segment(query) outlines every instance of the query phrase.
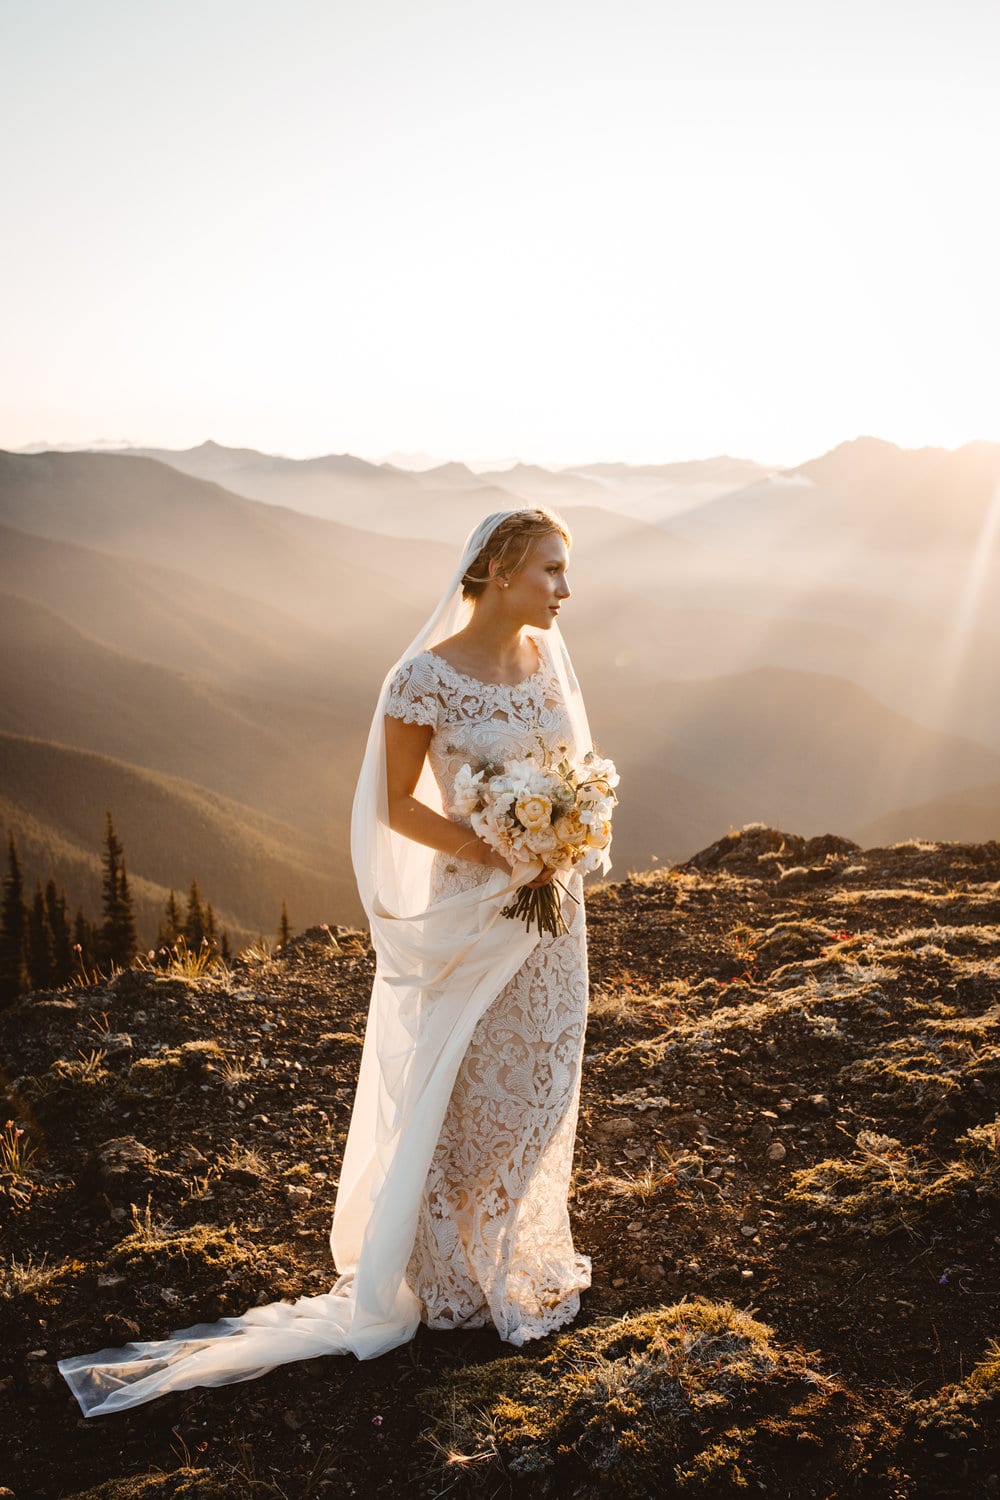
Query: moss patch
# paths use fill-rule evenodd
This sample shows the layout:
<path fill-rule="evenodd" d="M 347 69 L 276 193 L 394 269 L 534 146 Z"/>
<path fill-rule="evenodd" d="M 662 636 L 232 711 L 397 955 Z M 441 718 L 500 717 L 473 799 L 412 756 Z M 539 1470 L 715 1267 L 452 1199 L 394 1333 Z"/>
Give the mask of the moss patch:
<path fill-rule="evenodd" d="M 794 1172 L 786 1197 L 827 1214 L 855 1221 L 855 1228 L 880 1237 L 941 1210 L 954 1211 L 957 1199 L 1000 1199 L 1000 1117 L 990 1124 L 974 1127 L 955 1142 L 961 1153 L 940 1169 L 892 1136 L 861 1130 L 850 1158 L 828 1158 L 811 1167 Z"/>
<path fill-rule="evenodd" d="M 754 1417 L 797 1394 L 835 1391 L 835 1383 L 812 1371 L 801 1353 L 774 1345 L 773 1330 L 730 1303 L 699 1298 L 558 1336 L 546 1357 L 513 1357 L 469 1368 L 425 1393 L 419 1402 L 436 1420 L 431 1440 L 453 1477 L 468 1483 L 477 1467 L 491 1460 L 513 1479 L 530 1481 L 533 1493 L 592 1493 L 575 1487 L 589 1480 L 594 1489 L 622 1495 L 706 1493 L 729 1496 L 751 1481 L 764 1482 L 768 1469 Z M 734 1417 L 749 1421 L 746 1430 L 732 1424 Z"/>
<path fill-rule="evenodd" d="M 70 1500 L 179 1500 L 182 1496 L 190 1500 L 230 1500 L 237 1494 L 250 1500 L 254 1497 L 274 1496 L 277 1492 L 272 1486 L 242 1479 L 237 1487 L 233 1477 L 224 1477 L 204 1468 L 185 1466 L 170 1473 L 150 1473 L 111 1480 L 75 1494 Z"/>

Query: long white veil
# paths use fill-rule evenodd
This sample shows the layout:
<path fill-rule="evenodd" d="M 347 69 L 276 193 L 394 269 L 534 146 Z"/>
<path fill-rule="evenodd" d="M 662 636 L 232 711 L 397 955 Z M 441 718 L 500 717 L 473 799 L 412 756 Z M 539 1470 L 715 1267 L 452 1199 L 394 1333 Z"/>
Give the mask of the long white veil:
<path fill-rule="evenodd" d="M 242 1315 L 178 1330 L 162 1341 L 135 1342 L 57 1361 L 86 1417 L 138 1406 L 170 1391 L 251 1380 L 282 1364 L 323 1354 L 352 1353 L 363 1360 L 379 1355 L 413 1337 L 421 1308 L 406 1279 L 423 1188 L 458 1070 L 477 1022 L 539 941 L 538 931 L 498 917 L 513 887 L 534 875 L 536 864 L 509 878 L 498 870 L 475 889 L 429 903 L 432 850 L 391 830 L 387 814 L 384 709 L 389 684 L 400 664 L 457 632 L 470 618 L 473 603 L 462 598 L 462 579 L 497 525 L 516 511 L 489 514 L 470 534 L 455 573 L 430 618 L 385 675 L 376 704 L 353 805 L 351 833 L 352 858 L 361 899 L 370 924 L 376 967 L 356 1093 L 334 1209 L 330 1246 L 339 1275 L 329 1292 L 254 1307 Z M 571 721 L 575 752 L 582 755 L 592 744 L 583 700 L 556 622 L 545 635 Z M 444 808 L 427 760 L 415 796 L 440 813 Z"/>

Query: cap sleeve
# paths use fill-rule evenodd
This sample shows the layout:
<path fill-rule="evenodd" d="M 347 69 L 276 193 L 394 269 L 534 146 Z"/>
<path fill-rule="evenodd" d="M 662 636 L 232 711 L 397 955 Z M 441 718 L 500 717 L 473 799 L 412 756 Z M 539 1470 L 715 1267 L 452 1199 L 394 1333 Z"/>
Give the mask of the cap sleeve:
<path fill-rule="evenodd" d="M 385 713 L 409 723 L 421 724 L 437 728 L 441 706 L 436 675 L 426 652 L 403 663 L 398 669 L 390 682 L 385 704 Z"/>

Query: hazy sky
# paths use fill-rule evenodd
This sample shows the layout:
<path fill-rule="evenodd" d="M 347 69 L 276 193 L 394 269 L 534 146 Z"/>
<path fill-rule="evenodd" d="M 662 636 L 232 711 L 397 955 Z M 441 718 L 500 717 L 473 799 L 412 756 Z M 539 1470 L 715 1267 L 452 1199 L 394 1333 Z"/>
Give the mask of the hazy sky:
<path fill-rule="evenodd" d="M 426 451 L 440 457 L 660 461 L 724 453 L 792 464 L 865 432 L 911 446 L 1000 438 L 1000 213 L 1000 3 L 984 0 L 473 0 L 0 0 L 2 149 L 0 446 L 116 438 L 177 448 L 212 439 L 286 453 Z"/>

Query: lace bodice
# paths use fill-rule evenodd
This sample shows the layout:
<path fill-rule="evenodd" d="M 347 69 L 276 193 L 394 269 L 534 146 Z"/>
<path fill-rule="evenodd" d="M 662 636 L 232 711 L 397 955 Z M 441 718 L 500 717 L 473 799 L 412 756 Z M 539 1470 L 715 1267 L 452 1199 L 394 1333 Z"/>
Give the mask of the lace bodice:
<path fill-rule="evenodd" d="M 391 682 L 385 712 L 405 721 L 434 728 L 427 754 L 441 794 L 445 815 L 468 826 L 470 820 L 455 815 L 451 802 L 455 775 L 465 762 L 475 766 L 490 759 L 502 762 L 535 749 L 539 736 L 550 748 L 570 743 L 572 731 L 547 643 L 538 635 L 531 635 L 539 654 L 539 669 L 516 685 L 482 681 L 459 671 L 433 651 L 425 651 L 403 663 Z"/>

